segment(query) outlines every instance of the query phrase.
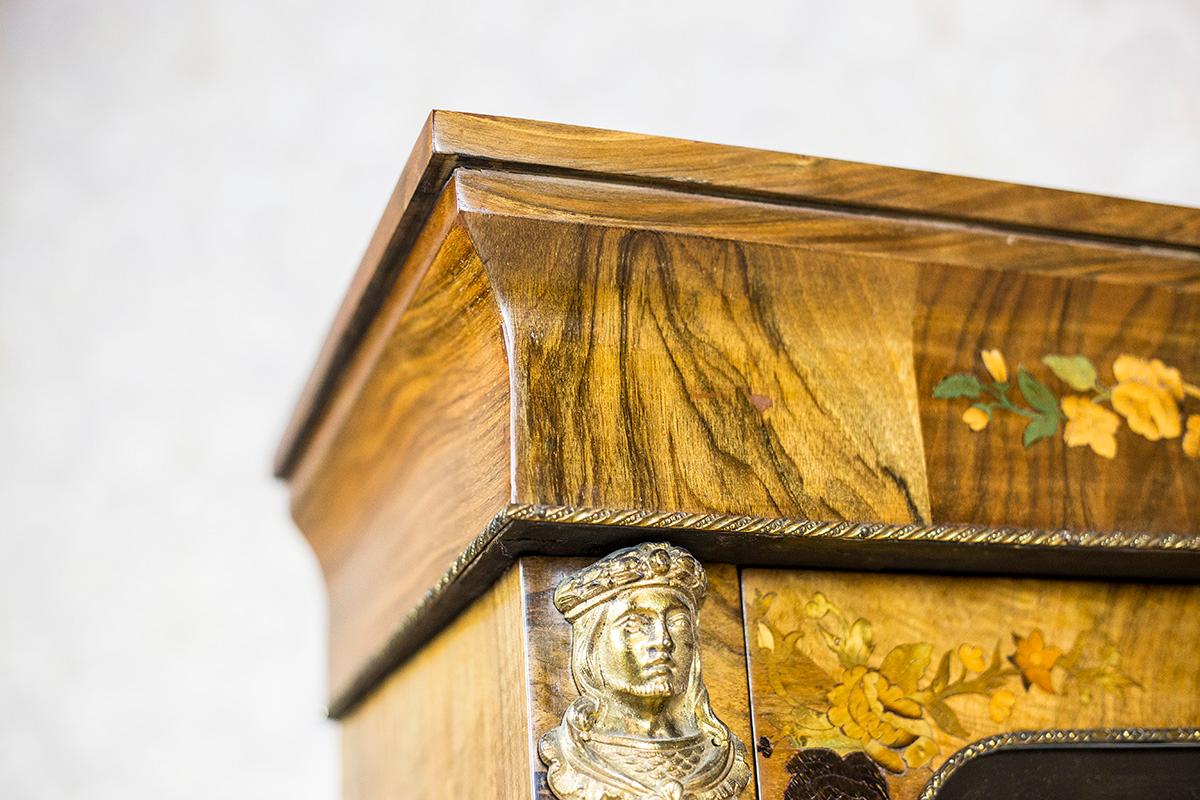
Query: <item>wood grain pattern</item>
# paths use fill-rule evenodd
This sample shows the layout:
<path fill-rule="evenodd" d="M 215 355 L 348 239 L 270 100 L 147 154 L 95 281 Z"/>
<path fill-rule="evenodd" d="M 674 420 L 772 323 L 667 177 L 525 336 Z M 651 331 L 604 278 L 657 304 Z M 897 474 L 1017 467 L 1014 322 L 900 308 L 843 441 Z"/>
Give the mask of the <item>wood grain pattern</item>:
<path fill-rule="evenodd" d="M 488 267 L 508 327 L 514 382 L 514 498 L 519 502 L 889 521 L 928 519 L 929 498 L 916 415 L 911 346 L 915 272 L 911 263 L 854 259 L 794 249 L 636 231 L 465 214 L 465 222 Z"/>
<path fill-rule="evenodd" d="M 929 266 L 921 271 L 914 336 L 923 433 L 935 520 L 966 521 L 982 524 L 1100 530 L 1200 532 L 1200 462 L 1185 457 L 1178 440 L 1151 442 L 1125 428 L 1118 433 L 1119 456 L 1112 460 L 1098 457 L 1087 448 L 1067 448 L 1061 434 L 1027 448 L 1022 445 L 1023 419 L 997 414 L 986 430 L 973 434 L 960 419 L 967 404 L 933 399 L 933 387 L 946 375 L 974 368 L 982 349 L 1000 348 L 1014 365 L 1022 363 L 1048 383 L 1060 386 L 1039 359 L 1050 353 L 1087 354 L 1100 368 L 1104 381 L 1112 383 L 1111 364 L 1122 353 L 1162 359 L 1194 380 L 1200 378 L 1200 301 L 1196 296 L 1150 287 L 1125 286 L 999 271 L 968 271 Z"/>
<path fill-rule="evenodd" d="M 465 211 L 597 225 L 646 229 L 820 249 L 828 251 L 979 268 L 1010 270 L 1147 286 L 1160 286 L 1190 292 L 1200 291 L 1200 252 L 1152 247 L 1131 243 L 1084 240 L 1048 233 L 1002 231 L 962 221 L 941 221 L 883 216 L 865 212 L 727 198 L 648 186 L 459 168 L 455 176 L 459 208 Z"/>
<path fill-rule="evenodd" d="M 996 219 L 953 218 L 913 200 L 911 214 L 896 211 L 918 184 L 933 192 L 942 183 L 875 167 L 878 193 L 869 203 L 864 182 L 837 183 L 839 169 L 684 143 L 596 132 L 593 150 L 580 130 L 435 115 L 371 245 L 301 408 L 283 447 L 295 518 L 316 551 L 330 589 L 332 641 L 331 681 L 336 699 L 389 667 L 406 619 L 475 537 L 511 504 L 732 515 L 792 521 L 950 524 L 1187 535 L 1199 531 L 1200 463 L 1185 459 L 1175 443 L 1152 444 L 1125 432 L 1121 459 L 1108 463 L 1055 437 L 1025 450 L 1016 419 L 1000 419 L 980 435 L 965 429 L 961 405 L 931 398 L 932 387 L 945 375 L 968 367 L 980 349 L 997 347 L 1030 366 L 1048 352 L 1084 352 L 1104 366 L 1122 352 L 1162 359 L 1200 377 L 1200 249 L 1162 240 L 1152 224 L 1138 240 L 1135 223 L 1156 206 L 1126 205 L 1125 233 L 1103 236 L 1071 216 L 1089 205 L 1061 196 L 1065 216 L 1053 229 L 1002 216 L 1020 211 L 1020 191 L 1003 189 Z M 760 539 L 744 558 L 844 566 L 850 556 L 885 564 L 898 550 Z M 496 569 L 547 540 L 515 533 Z M 828 192 L 846 192 L 843 206 L 805 195 L 816 175 L 829 180 Z M 554 529 L 586 545 L 596 533 L 582 526 Z M 943 550 L 920 563 L 953 566 L 958 551 Z M 1055 561 L 1031 554 L 1029 572 L 1051 569 Z M 723 538 L 706 557 L 725 560 Z M 516 137 L 485 146 L 488 134 Z"/>
<path fill-rule="evenodd" d="M 969 222 L 1005 235 L 1032 232 L 1162 247 L 1195 256 L 1200 245 L 1200 210 L 964 178 L 664 138 L 477 115 L 434 112 L 426 123 L 345 298 L 276 455 L 275 469 L 282 478 L 290 474 L 322 411 L 338 389 L 343 371 L 401 271 L 407 252 L 440 191 L 455 169 L 479 167 L 663 187 L 685 192 L 773 202 L 786 205 L 805 204 L 925 222 Z"/>
<path fill-rule="evenodd" d="M 331 657 L 330 682 L 337 695 L 386 643 L 399 622 L 508 499 L 508 373 L 499 314 L 480 262 L 451 205 L 443 207 L 444 223 L 427 229 L 405 274 L 415 276 L 408 286 L 397 286 L 356 356 L 342 390 L 324 417 L 292 480 L 292 513 L 316 553 L 325 574 L 330 603 Z"/>
<path fill-rule="evenodd" d="M 567 707 L 578 695 L 570 673 L 570 626 L 553 605 L 553 590 L 564 577 L 595 560 L 583 558 L 532 558 L 521 559 L 520 566 L 526 621 L 531 729 L 529 741 L 530 763 L 538 800 L 553 800 L 545 783 L 545 768 L 537 754 L 537 738 L 560 723 Z M 708 596 L 700 611 L 702 667 L 714 712 L 746 745 L 748 753 L 753 749 L 749 719 L 749 702 L 739 577 L 735 566 L 705 564 L 709 582 Z M 742 795 L 743 800 L 752 800 L 757 796 L 753 781 Z"/>
<path fill-rule="evenodd" d="M 1127 458 L 1103 463 L 1087 450 L 1067 449 L 1059 436 L 1025 450 L 1015 421 L 1001 420 L 980 435 L 965 429 L 960 405 L 930 397 L 938 379 L 967 366 L 984 347 L 998 347 L 1031 365 L 1047 352 L 1086 352 L 1100 362 L 1127 351 L 1161 358 L 1199 375 L 1200 301 L 1191 293 L 1098 280 L 895 259 L 682 232 L 514 217 L 503 211 L 458 211 L 459 192 L 447 192 L 441 226 L 428 228 L 413 256 L 427 259 L 421 280 L 397 285 L 293 476 L 294 514 L 320 557 L 330 588 L 334 695 L 340 696 L 397 631 L 402 619 L 468 543 L 510 503 L 837 521 L 956 523 L 1043 529 L 1189 533 L 1200 528 L 1193 497 L 1200 491 L 1200 468 L 1177 448 L 1126 437 Z"/>
<path fill-rule="evenodd" d="M 928 699 L 900 723 L 932 739 L 937 751 L 927 763 L 887 774 L 894 799 L 915 798 L 939 764 L 970 741 L 1005 731 L 1031 729 L 1129 727 L 1192 727 L 1200 725 L 1200 686 L 1196 681 L 1195 653 L 1200 649 L 1200 586 L 1181 586 L 764 570 L 745 570 L 742 575 L 746 618 L 753 644 L 750 651 L 753 716 L 760 747 L 758 766 L 762 797 L 782 798 L 790 776 L 785 764 L 804 738 L 815 747 L 807 710 L 827 724 L 838 686 L 849 680 L 850 668 L 842 664 L 820 632 L 815 617 L 827 602 L 837 606 L 849 625 L 860 618 L 870 625 L 868 669 L 878 671 L 889 653 L 904 652 L 907 658 L 892 661 L 892 671 L 910 668 L 921 688 L 934 679 L 941 655 L 948 652 L 949 680 L 976 680 L 981 671 L 967 667 L 968 658 L 991 662 L 995 647 L 1004 675 L 988 693 L 962 692 L 943 701 L 963 731 L 948 733 L 949 723 L 933 718 Z M 1028 641 L 1036 628 L 1040 633 L 1047 683 L 1023 686 L 1021 674 L 1034 669 L 1028 657 L 1011 663 L 1006 656 L 1019 652 L 1014 634 Z M 834 748 L 846 753 L 874 746 L 860 741 Z M 914 643 L 931 645 L 923 654 L 901 649 Z M 1073 680 L 1068 682 L 1066 665 L 1077 651 Z M 1137 683 L 1115 689 L 1117 673 Z M 784 634 L 797 633 L 786 645 L 795 650 L 784 654 Z M 995 707 L 991 698 L 1002 691 L 1009 694 Z M 839 623 L 831 616 L 820 623 L 833 628 Z M 891 697 L 891 706 L 903 709 L 903 702 Z M 904 750 L 888 750 L 898 759 Z"/>
<path fill-rule="evenodd" d="M 553 169 L 559 174 L 574 172 L 677 185 L 695 190 L 737 196 L 760 196 L 886 210 L 1012 226 L 1071 230 L 1086 234 L 1200 246 L 1200 212 L 1193 209 L 933 173 L 684 140 L 506 118 L 436 112 L 434 117 L 433 136 L 435 150 L 456 153 L 465 167 L 476 162 Z"/>
<path fill-rule="evenodd" d="M 438 799 L 450 797 L 467 799 L 532 798 L 527 747 L 529 719 L 525 675 L 525 632 L 519 571 L 513 568 L 476 603 L 385 682 L 371 698 L 342 720 L 343 796 L 346 800 Z"/>

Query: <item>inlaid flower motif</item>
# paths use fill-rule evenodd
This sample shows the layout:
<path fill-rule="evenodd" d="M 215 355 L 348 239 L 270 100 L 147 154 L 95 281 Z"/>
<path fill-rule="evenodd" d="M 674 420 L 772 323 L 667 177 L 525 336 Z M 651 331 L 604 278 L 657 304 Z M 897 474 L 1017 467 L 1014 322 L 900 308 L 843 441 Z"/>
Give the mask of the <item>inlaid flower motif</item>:
<path fill-rule="evenodd" d="M 1014 633 L 1012 652 L 999 640 L 989 650 L 967 642 L 943 649 L 930 642 L 907 642 L 895 645 L 882 656 L 875 649 L 870 621 L 845 611 L 823 592 L 815 591 L 806 600 L 797 597 L 782 605 L 805 610 L 799 629 L 779 629 L 769 617 L 776 594 L 758 595 L 751 606 L 757 615 L 757 646 L 767 684 L 784 707 L 764 713 L 764 720 L 772 735 L 761 739 L 778 754 L 781 741 L 805 755 L 788 762 L 788 770 L 803 778 L 790 783 L 788 798 L 831 800 L 842 795 L 825 794 L 838 753 L 861 764 L 873 763 L 888 773 L 899 774 L 922 768 L 936 769 L 947 740 L 970 740 L 984 731 L 967 729 L 971 724 L 1010 725 L 1018 706 L 1018 679 L 1027 693 L 1034 686 L 1057 697 L 1074 696 L 1089 705 L 1097 696 L 1139 689 L 1140 684 L 1122 670 L 1118 647 L 1098 626 L 1079 631 L 1069 650 L 1047 646 L 1040 627 L 1023 636 Z M 815 659 L 822 644 L 840 667 Z M 976 702 L 975 711 L 961 717 Z M 955 668 L 955 655 L 963 668 Z"/>
<path fill-rule="evenodd" d="M 1135 382 L 1118 384 L 1112 391 L 1112 404 L 1114 409 L 1124 417 L 1131 430 L 1151 441 L 1178 437 L 1181 431 L 1179 410 L 1174 399 L 1164 389 Z"/>
<path fill-rule="evenodd" d="M 1186 456 L 1193 459 L 1200 458 L 1200 415 L 1192 415 L 1188 417 L 1187 424 L 1182 443 L 1182 448 Z"/>
<path fill-rule="evenodd" d="M 880 800 L 887 800 L 890 796 L 887 782 L 877 766 L 861 752 L 853 752 L 843 756 L 830 749 L 822 748 L 799 750 L 787 761 L 786 768 L 791 777 L 784 793 L 784 800 Z"/>
<path fill-rule="evenodd" d="M 1184 397 L 1182 378 L 1178 369 L 1168 367 L 1159 359 L 1146 360 L 1130 355 L 1121 355 L 1113 363 L 1113 373 L 1119 384 L 1112 389 L 1112 405 L 1126 420 L 1131 430 L 1151 441 L 1178 437 L 1181 433 L 1181 422 L 1178 401 Z"/>
<path fill-rule="evenodd" d="M 1183 419 L 1187 413 L 1198 415 L 1188 404 L 1200 399 L 1200 387 L 1186 382 L 1180 370 L 1165 364 L 1161 359 L 1122 354 L 1112 364 L 1113 385 L 1105 384 L 1095 364 L 1084 354 L 1050 354 L 1041 358 L 1042 365 L 1075 393 L 1061 396 L 1022 364 L 1017 366 L 1012 381 L 1004 355 L 997 349 L 980 350 L 985 373 L 965 372 L 946 376 L 934 387 L 933 396 L 941 400 L 967 399 L 972 401 L 960 418 L 969 429 L 978 432 L 987 428 L 997 413 L 1011 414 L 1025 420 L 1022 440 L 1025 447 L 1054 436 L 1063 425 L 1063 437 L 1068 447 L 1089 447 L 1095 454 L 1108 459 L 1116 458 L 1118 433 L 1123 418 L 1132 432 L 1151 441 L 1175 439 L 1184 433 Z M 1191 457 L 1200 459 L 1200 434 L 1192 434 L 1183 451 Z"/>
<path fill-rule="evenodd" d="M 903 689 L 890 681 L 877 670 L 857 665 L 848 671 L 841 682 L 828 693 L 829 706 L 827 717 L 847 738 L 859 742 L 870 756 L 883 767 L 895 773 L 903 772 L 906 766 L 915 766 L 895 750 L 909 747 L 921 737 L 921 726 L 917 725 L 923 714 L 922 706 L 906 697 Z M 913 755 L 918 757 L 925 754 L 918 752 Z"/>
<path fill-rule="evenodd" d="M 987 667 L 987 662 L 985 658 L 983 649 L 977 646 L 973 646 L 968 644 L 961 644 L 958 649 L 958 653 L 961 663 L 970 671 L 976 673 L 982 673 Z"/>
<path fill-rule="evenodd" d="M 1056 694 L 1051 679 L 1051 671 L 1057 661 L 1062 655 L 1062 650 L 1055 647 L 1046 647 L 1042 631 L 1036 627 L 1026 638 L 1014 633 L 1013 638 L 1017 651 L 1008 659 L 1019 669 L 1023 685 L 1027 690 L 1032 684 L 1051 694 Z"/>
<path fill-rule="evenodd" d="M 805 615 L 811 619 L 819 619 L 836 610 L 822 592 L 818 592 L 813 595 L 811 599 L 805 603 Z"/>
<path fill-rule="evenodd" d="M 1176 399 L 1182 399 L 1184 385 L 1180 371 L 1175 368 L 1166 366 L 1160 359 L 1145 359 L 1127 354 L 1123 354 L 1114 361 L 1112 368 L 1114 376 L 1119 383 L 1135 382 L 1150 386 L 1160 387 Z"/>
<path fill-rule="evenodd" d="M 1070 395 L 1061 399 L 1061 407 L 1068 420 L 1064 429 L 1064 440 L 1069 447 L 1089 446 L 1097 454 L 1110 459 L 1115 457 L 1117 448 L 1115 435 L 1120 426 L 1120 419 L 1116 414 L 1101 406 L 1088 397 L 1079 395 Z"/>
<path fill-rule="evenodd" d="M 1015 704 L 1016 699 L 1012 692 L 1006 689 L 998 689 L 991 697 L 989 701 L 989 716 L 994 722 L 1001 723 L 1008 719 Z"/>

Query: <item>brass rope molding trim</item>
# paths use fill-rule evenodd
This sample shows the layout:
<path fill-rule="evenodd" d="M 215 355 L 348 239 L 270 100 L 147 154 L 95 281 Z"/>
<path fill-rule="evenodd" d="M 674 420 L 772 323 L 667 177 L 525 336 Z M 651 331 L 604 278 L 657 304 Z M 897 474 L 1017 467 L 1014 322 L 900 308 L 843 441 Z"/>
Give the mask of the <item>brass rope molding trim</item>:
<path fill-rule="evenodd" d="M 512 504 L 502 516 L 510 520 L 547 523 L 773 535 L 783 537 L 814 538 L 853 541 L 907 541 L 983 545 L 1154 550 L 1200 550 L 1200 535 L 1190 534 L 1052 530 L 958 524 L 893 524 L 775 518 L 711 513 L 677 512 L 520 504 Z"/>
<path fill-rule="evenodd" d="M 975 759 L 998 751 L 1066 745 L 1115 744 L 1200 744 L 1200 728 L 1115 728 L 1111 729 L 1069 729 L 1018 731 L 999 734 L 976 741 L 957 751 L 941 766 L 924 787 L 917 800 L 934 800 L 948 779 L 965 764 Z"/>

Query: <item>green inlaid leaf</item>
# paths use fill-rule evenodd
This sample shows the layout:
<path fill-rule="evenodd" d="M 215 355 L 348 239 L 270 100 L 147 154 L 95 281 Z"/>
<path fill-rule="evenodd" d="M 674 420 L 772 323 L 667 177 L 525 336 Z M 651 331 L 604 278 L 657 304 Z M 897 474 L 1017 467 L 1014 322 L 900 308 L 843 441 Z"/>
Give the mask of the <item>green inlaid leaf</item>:
<path fill-rule="evenodd" d="M 1043 415 L 1051 415 L 1057 420 L 1059 414 L 1058 409 L 1058 401 L 1053 392 L 1029 373 L 1024 367 L 1018 369 L 1018 383 L 1021 393 L 1029 404 Z"/>
<path fill-rule="evenodd" d="M 1058 429 L 1059 417 L 1055 414 L 1041 414 L 1030 421 L 1025 429 L 1023 438 L 1024 446 L 1028 447 L 1035 442 L 1054 435 Z"/>
<path fill-rule="evenodd" d="M 1042 360 L 1056 376 L 1077 391 L 1086 391 L 1095 387 L 1098 376 L 1096 368 L 1088 358 L 1082 355 L 1069 356 L 1063 355 L 1047 355 Z"/>
<path fill-rule="evenodd" d="M 947 650 L 943 655 L 940 661 L 933 680 L 928 689 L 936 694 L 944 689 L 950 682 L 951 651 Z"/>
<path fill-rule="evenodd" d="M 956 714 L 944 701 L 938 699 L 925 706 L 937 726 L 950 735 L 961 738 L 966 738 L 970 735 L 963 727 Z"/>
<path fill-rule="evenodd" d="M 961 397 L 976 398 L 982 393 L 982 386 L 979 380 L 975 375 L 968 373 L 959 373 L 947 377 L 941 380 L 933 390 L 933 397 L 940 399 L 952 399 Z"/>

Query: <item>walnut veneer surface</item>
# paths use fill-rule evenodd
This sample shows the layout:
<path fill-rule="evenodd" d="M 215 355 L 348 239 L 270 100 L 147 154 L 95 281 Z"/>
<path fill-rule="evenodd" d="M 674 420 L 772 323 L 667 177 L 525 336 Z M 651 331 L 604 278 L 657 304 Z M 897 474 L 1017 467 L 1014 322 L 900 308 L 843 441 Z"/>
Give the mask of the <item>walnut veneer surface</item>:
<path fill-rule="evenodd" d="M 1099 367 L 1096 392 L 1114 389 L 1117 358 L 1159 359 L 1193 385 L 1200 376 L 1200 210 L 790 155 L 508 119 L 436 112 L 425 127 L 339 313 L 278 453 L 277 470 L 291 484 L 293 516 L 318 555 L 330 592 L 332 709 L 345 714 L 523 554 L 596 555 L 651 535 L 685 544 L 707 561 L 767 565 L 1192 578 L 1200 577 L 1200 462 L 1187 457 L 1180 432 L 1153 440 L 1118 420 L 1113 459 L 1065 441 L 1060 401 L 1073 392 L 1041 360 L 1049 354 L 1082 355 Z M 967 371 L 988 380 L 978 354 L 1002 350 L 1016 398 L 1019 364 L 1052 392 L 1053 434 L 1024 445 L 1030 415 L 996 408 L 985 430 L 972 432 L 963 421 L 971 399 L 933 397 L 943 378 Z M 1109 419 L 1102 414 L 1085 433 L 1102 449 Z M 1200 407 L 1181 387 L 1176 402 L 1186 417 Z"/>

